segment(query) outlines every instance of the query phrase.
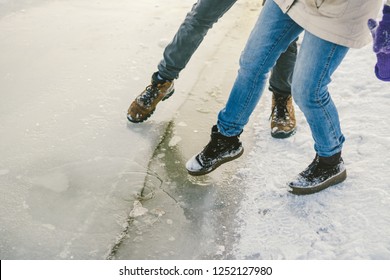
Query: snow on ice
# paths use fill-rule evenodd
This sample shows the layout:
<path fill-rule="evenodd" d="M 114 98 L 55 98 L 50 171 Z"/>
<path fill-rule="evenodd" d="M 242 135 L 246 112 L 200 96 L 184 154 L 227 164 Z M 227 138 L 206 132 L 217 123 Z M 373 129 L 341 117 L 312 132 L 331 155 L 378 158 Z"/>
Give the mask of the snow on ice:
<path fill-rule="evenodd" d="M 298 130 L 294 136 L 283 140 L 273 139 L 269 132 L 270 94 L 266 92 L 242 137 L 245 152 L 242 157 L 201 178 L 193 178 L 185 172 L 185 162 L 206 144 L 218 111 L 222 107 L 237 72 L 239 55 L 261 7 L 261 1 L 248 0 L 240 1 L 216 24 L 177 81 L 175 95 L 162 105 L 146 123 L 132 125 L 126 121 L 126 110 L 130 103 L 148 83 L 166 45 L 193 4 L 194 0 L 140 1 L 89 1 L 85 0 L 57 1 L 5 1 L 0 1 L 0 87 L 2 95 L 0 106 L 1 123 L 0 162 L 0 259 L 329 259 L 390 259 L 390 143 L 389 116 L 390 84 L 376 80 L 374 73 L 375 56 L 370 46 L 357 50 L 351 50 L 333 78 L 330 90 L 338 108 L 346 141 L 343 154 L 348 174 L 347 180 L 339 185 L 310 196 L 295 196 L 289 193 L 285 183 L 308 165 L 314 157 L 313 142 L 302 112 L 297 109 Z"/>

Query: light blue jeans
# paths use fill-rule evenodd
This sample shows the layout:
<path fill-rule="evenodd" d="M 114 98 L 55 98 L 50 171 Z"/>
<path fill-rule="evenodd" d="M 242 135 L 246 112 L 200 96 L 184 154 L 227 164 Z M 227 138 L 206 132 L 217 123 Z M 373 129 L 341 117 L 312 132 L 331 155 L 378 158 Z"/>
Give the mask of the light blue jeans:
<path fill-rule="evenodd" d="M 279 57 L 288 47 L 304 30 L 286 14 L 272 1 L 267 1 L 251 34 L 240 58 L 240 68 L 225 108 L 220 111 L 217 124 L 220 132 L 226 136 L 232 136 L 240 134 L 259 101 L 265 87 L 269 73 Z M 314 148 L 318 155 L 324 157 L 331 156 L 341 151 L 345 139 L 341 131 L 338 113 L 328 91 L 328 85 L 331 80 L 331 76 L 346 55 L 348 48 L 321 39 L 306 31 L 296 60 L 292 82 L 292 94 L 295 102 L 304 114 L 310 127 L 315 144 Z"/>

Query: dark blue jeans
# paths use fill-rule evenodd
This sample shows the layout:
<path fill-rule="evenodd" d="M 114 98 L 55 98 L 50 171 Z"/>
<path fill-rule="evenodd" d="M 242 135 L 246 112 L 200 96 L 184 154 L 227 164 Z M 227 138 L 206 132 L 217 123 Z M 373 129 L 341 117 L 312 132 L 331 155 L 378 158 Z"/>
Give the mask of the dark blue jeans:
<path fill-rule="evenodd" d="M 208 31 L 233 5 L 238 0 L 199 0 L 193 6 L 191 11 L 187 15 L 170 44 L 165 48 L 163 58 L 158 66 L 159 74 L 164 78 L 173 80 L 178 78 L 180 73 L 186 66 L 190 59 L 201 43 Z M 297 54 L 297 46 L 295 40 L 284 53 L 282 53 L 271 73 L 270 82 L 270 89 L 283 95 L 287 95 L 291 94 L 291 85 L 293 70 Z"/>

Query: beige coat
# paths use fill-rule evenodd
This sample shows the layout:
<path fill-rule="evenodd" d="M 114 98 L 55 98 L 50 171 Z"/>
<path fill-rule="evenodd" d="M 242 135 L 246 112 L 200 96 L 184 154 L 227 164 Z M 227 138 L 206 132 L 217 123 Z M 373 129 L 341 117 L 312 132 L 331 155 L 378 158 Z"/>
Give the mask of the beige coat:
<path fill-rule="evenodd" d="M 367 44 L 371 41 L 371 35 L 367 26 L 367 22 L 369 18 L 377 18 L 380 13 L 383 6 L 383 0 L 274 0 L 277 5 L 285 12 L 297 23 L 309 32 L 325 40 L 341 45 L 352 48 L 360 48 Z"/>

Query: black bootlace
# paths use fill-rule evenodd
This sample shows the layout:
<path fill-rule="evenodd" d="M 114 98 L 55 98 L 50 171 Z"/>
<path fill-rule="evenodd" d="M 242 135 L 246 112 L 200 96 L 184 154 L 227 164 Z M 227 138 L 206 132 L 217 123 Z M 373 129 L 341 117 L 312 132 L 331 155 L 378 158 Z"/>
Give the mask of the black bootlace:
<path fill-rule="evenodd" d="M 271 116 L 270 114 L 270 119 L 274 116 L 278 119 L 285 119 L 288 114 L 287 107 L 287 102 L 288 98 L 284 97 L 276 97 L 275 100 L 275 105 L 272 109 Z"/>
<path fill-rule="evenodd" d="M 144 94 L 139 97 L 140 101 L 146 106 L 151 106 L 151 105 L 154 100 L 158 95 L 159 90 L 157 84 L 154 84 L 154 83 L 146 87 L 145 92 Z"/>

